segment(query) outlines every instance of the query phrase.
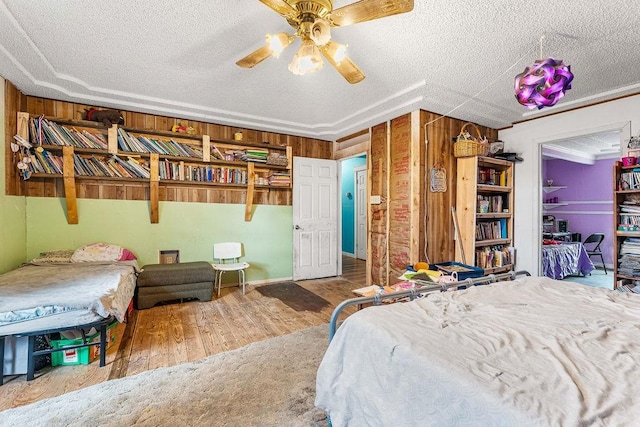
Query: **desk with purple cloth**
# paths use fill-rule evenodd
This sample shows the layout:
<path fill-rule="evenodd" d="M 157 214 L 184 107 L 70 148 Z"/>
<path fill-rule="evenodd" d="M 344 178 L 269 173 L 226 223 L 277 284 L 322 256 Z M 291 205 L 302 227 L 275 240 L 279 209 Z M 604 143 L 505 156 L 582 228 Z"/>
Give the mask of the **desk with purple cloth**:
<path fill-rule="evenodd" d="M 563 244 L 553 245 L 543 245 L 542 250 L 542 259 L 543 275 L 556 279 L 562 279 L 567 276 L 574 274 L 588 275 L 595 268 L 588 255 L 582 243 L 578 242 L 568 242 Z"/>

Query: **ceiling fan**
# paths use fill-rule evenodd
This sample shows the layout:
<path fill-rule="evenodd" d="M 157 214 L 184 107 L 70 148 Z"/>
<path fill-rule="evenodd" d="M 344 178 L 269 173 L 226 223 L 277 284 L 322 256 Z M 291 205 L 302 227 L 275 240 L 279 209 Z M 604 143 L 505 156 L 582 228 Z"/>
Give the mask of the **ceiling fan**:
<path fill-rule="evenodd" d="M 331 41 L 330 27 L 340 27 L 412 11 L 414 4 L 413 0 L 362 0 L 334 10 L 332 0 L 259 0 L 264 4 L 285 18 L 295 31 L 293 34 L 282 33 L 266 36 L 267 43 L 235 63 L 242 68 L 251 68 L 271 56 L 278 57 L 283 50 L 294 41 L 296 37 L 301 39 L 302 45 L 289 65 L 289 71 L 301 75 L 315 71 L 322 67 L 323 63 L 321 55 L 351 84 L 358 83 L 364 79 L 365 75 L 346 55 L 346 45 Z"/>

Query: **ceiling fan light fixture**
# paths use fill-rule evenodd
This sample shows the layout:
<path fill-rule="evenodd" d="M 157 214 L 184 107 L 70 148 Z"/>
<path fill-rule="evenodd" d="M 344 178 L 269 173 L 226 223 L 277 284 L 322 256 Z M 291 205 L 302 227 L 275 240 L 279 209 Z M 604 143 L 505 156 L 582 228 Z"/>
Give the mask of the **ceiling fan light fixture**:
<path fill-rule="evenodd" d="M 310 28 L 309 34 L 309 38 L 318 46 L 322 46 L 329 42 L 331 38 L 330 30 L 330 26 L 325 20 L 318 18 L 313 23 Z"/>
<path fill-rule="evenodd" d="M 267 35 L 266 40 L 270 50 L 273 57 L 278 58 L 282 52 L 292 41 L 292 37 L 285 33 L 280 33 L 273 35 Z"/>
<path fill-rule="evenodd" d="M 327 54 L 334 60 L 336 64 L 339 64 L 347 57 L 346 52 L 348 45 L 343 45 L 339 43 L 333 42 L 327 46 Z"/>
<path fill-rule="evenodd" d="M 314 72 L 322 68 L 323 64 L 322 58 L 319 50 L 312 40 L 308 39 L 304 39 L 300 48 L 296 53 L 288 68 L 294 74 L 299 75 L 303 75 Z"/>

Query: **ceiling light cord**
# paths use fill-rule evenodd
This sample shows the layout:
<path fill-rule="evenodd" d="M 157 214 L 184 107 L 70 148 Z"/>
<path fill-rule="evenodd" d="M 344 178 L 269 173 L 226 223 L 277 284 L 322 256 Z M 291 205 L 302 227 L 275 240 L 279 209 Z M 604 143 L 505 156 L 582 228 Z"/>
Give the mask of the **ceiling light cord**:
<path fill-rule="evenodd" d="M 446 113 L 430 121 L 425 125 L 429 125 L 443 118 L 448 117 L 452 113 L 476 98 L 485 91 L 492 86 L 498 81 L 506 74 L 523 61 L 527 56 L 531 54 L 531 49 L 524 54 L 515 62 L 503 72 L 495 78 L 488 84 L 484 86 L 484 88 L 479 91 L 470 98 L 465 101 L 457 106 L 453 108 Z"/>

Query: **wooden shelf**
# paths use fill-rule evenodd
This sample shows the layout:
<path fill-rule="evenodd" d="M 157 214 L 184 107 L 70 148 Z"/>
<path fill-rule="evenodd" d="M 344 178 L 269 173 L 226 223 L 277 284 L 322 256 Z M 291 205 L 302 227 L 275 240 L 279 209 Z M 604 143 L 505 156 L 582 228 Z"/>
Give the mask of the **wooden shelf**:
<path fill-rule="evenodd" d="M 477 219 L 490 219 L 507 218 L 511 218 L 512 214 L 508 212 L 504 212 L 502 213 L 477 213 L 476 216 Z"/>
<path fill-rule="evenodd" d="M 485 269 L 484 270 L 484 275 L 501 273 L 504 272 L 508 272 L 512 270 L 513 268 L 513 264 L 509 264 L 504 266 Z"/>
<path fill-rule="evenodd" d="M 70 224 L 78 223 L 75 180 L 91 180 L 109 182 L 121 182 L 144 183 L 149 185 L 151 223 L 159 222 L 159 185 L 220 187 L 226 189 L 239 189 L 247 192 L 245 211 L 245 220 L 251 220 L 253 209 L 253 199 L 254 191 L 291 190 L 291 186 L 273 185 L 255 185 L 256 174 L 275 172 L 290 172 L 293 158 L 291 147 L 248 141 L 224 139 L 212 139 L 207 135 L 192 135 L 161 130 L 145 129 L 137 129 L 123 126 L 119 127 L 134 136 L 161 137 L 172 139 L 185 147 L 197 145 L 202 149 L 202 157 L 181 156 L 172 154 L 161 154 L 149 152 L 123 151 L 118 149 L 118 126 L 114 125 L 108 128 L 101 123 L 90 121 L 47 118 L 47 120 L 63 126 L 68 125 L 79 128 L 96 129 L 106 136 L 107 148 L 89 148 L 66 145 L 43 145 L 42 148 L 51 152 L 62 152 L 63 174 L 32 173 L 31 178 L 50 179 L 63 179 L 67 206 L 67 219 Z M 144 159 L 150 169 L 150 178 L 89 175 L 74 175 L 74 153 L 86 157 L 93 154 L 102 164 L 101 157 L 135 158 Z M 160 179 L 160 165 L 165 161 L 175 162 L 183 174 L 185 166 L 243 169 L 247 171 L 247 184 L 235 184 L 205 181 L 196 181 Z M 250 161 L 213 159 L 210 152 L 212 143 L 221 147 L 241 150 L 251 148 L 257 148 L 285 153 L 288 165 L 274 165 Z M 26 113 L 18 113 L 17 122 L 18 134 L 29 141 L 29 119 L 41 116 L 31 116 Z"/>
<path fill-rule="evenodd" d="M 475 248 L 482 247 L 500 245 L 510 244 L 512 240 L 510 239 L 493 239 L 489 240 L 479 240 L 475 241 Z"/>
<path fill-rule="evenodd" d="M 512 187 L 494 185 L 486 184 L 478 184 L 477 187 L 477 191 L 480 193 L 509 193 L 512 191 Z"/>

